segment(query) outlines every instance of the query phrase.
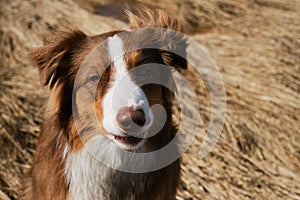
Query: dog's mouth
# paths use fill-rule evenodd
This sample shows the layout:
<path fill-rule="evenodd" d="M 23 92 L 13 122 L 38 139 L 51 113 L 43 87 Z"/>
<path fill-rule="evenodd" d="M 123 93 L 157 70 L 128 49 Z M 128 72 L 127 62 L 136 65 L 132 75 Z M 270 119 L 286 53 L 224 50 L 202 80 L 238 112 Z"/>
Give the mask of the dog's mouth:
<path fill-rule="evenodd" d="M 140 138 L 128 135 L 125 136 L 113 135 L 115 140 L 123 144 L 134 146 L 136 145 L 144 139 L 142 138 Z"/>

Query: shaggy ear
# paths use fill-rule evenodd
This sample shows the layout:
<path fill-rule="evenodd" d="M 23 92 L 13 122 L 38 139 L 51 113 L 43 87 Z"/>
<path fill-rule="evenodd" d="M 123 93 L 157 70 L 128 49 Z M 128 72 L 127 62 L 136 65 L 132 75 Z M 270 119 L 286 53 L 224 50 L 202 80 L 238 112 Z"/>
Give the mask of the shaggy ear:
<path fill-rule="evenodd" d="M 166 65 L 174 67 L 176 69 L 187 69 L 187 46 L 188 48 L 187 40 L 182 33 L 166 30 L 162 30 L 163 34 L 162 33 L 163 37 L 162 36 L 161 41 L 162 47 L 160 51 L 164 62 Z"/>
<path fill-rule="evenodd" d="M 55 41 L 44 47 L 38 49 L 31 53 L 30 56 L 37 66 L 39 70 L 40 79 L 42 86 L 49 85 L 51 89 L 55 83 L 61 76 L 66 75 L 69 71 L 72 64 L 72 55 L 80 45 L 87 36 L 82 32 L 78 31 L 74 31 L 70 33 L 60 33 L 60 35 Z"/>
<path fill-rule="evenodd" d="M 185 51 L 180 53 L 181 55 L 176 54 L 172 52 L 162 51 L 161 53 L 163 61 L 164 61 L 165 65 L 171 66 L 177 68 L 187 69 L 187 61 L 185 57 L 186 57 L 186 55 Z"/>
<path fill-rule="evenodd" d="M 163 61 L 165 65 L 172 66 L 176 68 L 181 68 L 186 69 L 187 67 L 186 54 L 187 42 L 182 33 L 180 33 L 182 29 L 180 22 L 175 18 L 170 16 L 161 10 L 158 9 L 154 10 L 149 9 L 145 7 L 140 8 L 142 9 L 137 9 L 138 16 L 129 11 L 125 9 L 125 11 L 128 16 L 129 21 L 129 25 L 131 29 L 137 29 L 153 27 L 159 27 L 163 29 L 152 29 L 156 35 L 149 35 L 149 39 L 154 38 L 156 40 L 152 42 L 158 42 L 157 46 L 162 47 L 160 51 Z M 174 53 L 172 52 L 177 52 L 178 54 Z"/>

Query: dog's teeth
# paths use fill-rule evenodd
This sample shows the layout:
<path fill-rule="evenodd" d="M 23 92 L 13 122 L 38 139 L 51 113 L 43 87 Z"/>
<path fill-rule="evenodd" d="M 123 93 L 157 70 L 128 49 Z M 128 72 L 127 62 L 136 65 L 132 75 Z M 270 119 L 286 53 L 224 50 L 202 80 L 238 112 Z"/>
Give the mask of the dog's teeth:
<path fill-rule="evenodd" d="M 142 140 L 143 139 L 131 136 L 118 136 L 116 135 L 114 136 L 115 140 L 119 141 L 123 143 L 132 144 L 136 144 Z"/>

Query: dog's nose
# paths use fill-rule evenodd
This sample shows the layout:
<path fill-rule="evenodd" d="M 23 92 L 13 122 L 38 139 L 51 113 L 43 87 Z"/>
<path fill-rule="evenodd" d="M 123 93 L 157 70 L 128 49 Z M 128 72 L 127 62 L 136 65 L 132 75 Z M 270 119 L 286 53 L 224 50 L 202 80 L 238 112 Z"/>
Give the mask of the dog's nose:
<path fill-rule="evenodd" d="M 144 125 L 146 120 L 144 111 L 141 109 L 137 109 L 133 107 L 124 107 L 120 109 L 116 117 L 118 125 L 125 131 L 128 132 L 133 132 Z"/>

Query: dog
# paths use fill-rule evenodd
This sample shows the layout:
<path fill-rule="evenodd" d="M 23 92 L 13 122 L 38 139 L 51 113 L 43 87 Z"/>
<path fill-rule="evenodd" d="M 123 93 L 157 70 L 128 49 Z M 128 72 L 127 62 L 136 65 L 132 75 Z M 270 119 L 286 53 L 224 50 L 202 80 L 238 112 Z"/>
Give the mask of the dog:
<path fill-rule="evenodd" d="M 187 62 L 183 57 L 176 54 L 177 50 L 185 55 L 186 42 L 183 37 L 175 34 L 173 38 L 166 38 L 166 32 L 173 30 L 181 32 L 181 27 L 178 21 L 160 11 L 152 11 L 148 9 L 143 9 L 136 15 L 128 11 L 130 30 L 121 30 L 113 31 L 94 36 L 88 36 L 82 32 L 77 30 L 67 33 L 59 33 L 57 38 L 49 44 L 34 51 L 31 56 L 39 71 L 41 85 L 49 87 L 50 95 L 35 153 L 33 168 L 23 182 L 23 187 L 18 199 L 25 200 L 86 200 L 90 199 L 113 200 L 174 200 L 180 179 L 180 157 L 164 166 L 146 171 L 138 167 L 147 167 L 158 164 L 158 154 L 152 155 L 150 159 L 144 158 L 140 160 L 131 159 L 130 155 L 142 155 L 156 151 L 171 143 L 176 136 L 177 128 L 174 122 L 173 109 L 175 98 L 172 88 L 176 88 L 172 74 L 173 69 L 183 70 L 187 68 Z M 158 109 L 151 109 L 153 105 L 158 105 Z M 160 79 L 159 84 L 151 79 Z M 175 143 L 174 152 L 178 148 Z M 162 113 L 166 116 L 162 120 Z M 167 159 L 166 156 L 159 159 Z M 162 107 L 165 111 L 160 112 Z M 150 48 L 141 48 L 145 46 Z"/>

